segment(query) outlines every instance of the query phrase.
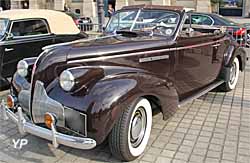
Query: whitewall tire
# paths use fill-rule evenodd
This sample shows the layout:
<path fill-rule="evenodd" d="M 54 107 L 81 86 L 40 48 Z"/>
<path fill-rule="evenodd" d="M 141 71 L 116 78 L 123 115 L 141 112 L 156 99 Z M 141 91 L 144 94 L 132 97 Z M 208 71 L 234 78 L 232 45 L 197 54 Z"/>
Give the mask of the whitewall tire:
<path fill-rule="evenodd" d="M 239 59 L 236 57 L 235 57 L 230 67 L 230 73 L 229 77 L 230 75 L 229 81 L 225 82 L 223 86 L 222 84 L 222 87 L 221 87 L 223 91 L 230 91 L 234 89 L 235 89 L 236 86 L 239 78 L 240 66 Z"/>
<path fill-rule="evenodd" d="M 152 123 L 152 109 L 150 103 L 147 99 L 143 98 L 140 98 L 136 100 L 131 105 L 121 109 L 123 109 L 123 112 L 118 121 L 113 128 L 109 137 L 109 143 L 110 149 L 113 155 L 118 158 L 124 161 L 131 161 L 135 159 L 141 155 L 144 151 L 147 145 L 150 136 Z"/>

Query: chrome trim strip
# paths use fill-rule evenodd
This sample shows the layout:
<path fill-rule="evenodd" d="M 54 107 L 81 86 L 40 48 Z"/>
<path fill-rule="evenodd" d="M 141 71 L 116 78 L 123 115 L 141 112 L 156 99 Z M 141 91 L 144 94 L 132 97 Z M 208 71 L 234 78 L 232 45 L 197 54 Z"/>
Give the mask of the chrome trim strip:
<path fill-rule="evenodd" d="M 213 44 L 221 41 L 225 40 L 224 37 L 223 39 L 215 41 L 207 42 L 208 43 L 203 43 L 195 45 L 188 46 L 184 47 L 172 48 L 156 50 L 147 51 L 131 53 L 127 54 L 121 54 L 109 56 L 105 56 L 105 55 L 99 57 L 93 58 L 82 59 L 69 61 L 66 63 L 71 63 L 88 62 L 97 61 L 111 59 L 126 57 L 137 56 L 141 55 L 152 54 L 166 52 L 178 50 L 181 50 L 193 48 L 200 47 Z"/>
<path fill-rule="evenodd" d="M 103 56 L 95 58 L 84 59 L 73 61 L 69 61 L 66 63 L 73 63 L 86 62 L 97 61 L 101 60 L 112 59 L 125 57 L 138 56 L 140 55 L 151 54 L 165 52 L 176 50 L 176 48 L 173 48 L 169 49 L 164 49 L 152 51 L 140 52 L 125 54 L 110 56 Z"/>
<path fill-rule="evenodd" d="M 218 47 L 222 44 L 219 43 L 217 44 L 211 46 L 213 47 Z"/>
<path fill-rule="evenodd" d="M 18 39 L 10 40 L 2 41 L 0 42 L 0 46 L 7 45 L 14 45 L 24 43 L 35 42 L 49 40 L 53 39 L 55 37 L 52 35 L 46 35 L 42 36 L 39 36 L 27 38 Z"/>
<path fill-rule="evenodd" d="M 15 49 L 13 48 L 5 48 L 4 51 L 6 52 L 13 51 Z"/>
<path fill-rule="evenodd" d="M 0 107 L 2 111 L 2 112 L 6 114 L 6 117 L 10 118 L 12 121 L 18 125 L 19 132 L 23 134 L 27 133 L 52 141 L 55 148 L 58 148 L 57 143 L 60 144 L 74 148 L 81 149 L 92 149 L 97 146 L 96 145 L 96 141 L 93 139 L 89 138 L 85 138 L 73 136 L 68 135 L 57 132 L 55 126 L 53 126 L 54 128 L 55 129 L 51 130 L 35 125 L 32 123 L 25 120 L 23 116 L 22 109 L 21 107 L 18 107 L 18 115 L 15 114 L 4 105 L 3 101 Z"/>
<path fill-rule="evenodd" d="M 169 59 L 169 55 L 162 55 L 162 56 L 148 57 L 144 58 L 140 58 L 139 61 L 141 63 L 155 61 L 160 60 Z"/>

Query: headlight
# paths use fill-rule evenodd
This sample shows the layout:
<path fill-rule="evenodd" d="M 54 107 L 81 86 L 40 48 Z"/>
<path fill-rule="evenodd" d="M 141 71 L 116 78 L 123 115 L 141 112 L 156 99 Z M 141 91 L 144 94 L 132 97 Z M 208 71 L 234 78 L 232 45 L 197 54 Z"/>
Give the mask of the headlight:
<path fill-rule="evenodd" d="M 60 76 L 59 83 L 60 81 L 60 85 L 65 91 L 69 91 L 72 90 L 73 86 L 74 88 L 75 83 L 75 79 L 73 75 L 70 71 L 66 70 L 62 72 Z"/>
<path fill-rule="evenodd" d="M 22 60 L 18 62 L 17 68 L 17 72 L 20 76 L 25 77 L 28 75 L 28 63 L 26 61 Z"/>

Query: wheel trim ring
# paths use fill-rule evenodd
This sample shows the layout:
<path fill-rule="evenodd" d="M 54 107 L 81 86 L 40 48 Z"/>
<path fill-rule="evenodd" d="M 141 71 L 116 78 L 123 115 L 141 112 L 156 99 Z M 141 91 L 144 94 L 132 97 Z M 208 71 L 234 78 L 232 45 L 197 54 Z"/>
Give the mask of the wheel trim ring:
<path fill-rule="evenodd" d="M 145 134 L 147 120 L 146 117 L 145 108 L 143 107 L 138 107 L 136 111 L 133 118 L 132 119 L 130 134 L 130 141 L 133 147 L 135 148 L 139 146 L 143 139 Z M 138 117 L 139 115 L 140 117 L 140 118 Z M 137 130 L 140 129 L 140 131 Z M 138 120 L 140 121 L 137 121 Z M 138 122 L 135 122 L 136 121 Z M 139 125 L 141 126 L 138 126 Z"/>
<path fill-rule="evenodd" d="M 131 143 L 130 140 L 130 135 L 131 125 L 132 119 L 131 117 L 127 135 L 128 137 L 128 147 L 131 155 L 135 157 L 136 157 L 142 154 L 145 149 L 150 136 L 152 124 L 152 109 L 150 104 L 148 100 L 146 99 L 142 99 L 137 103 L 133 112 L 131 116 L 132 116 L 137 109 L 135 108 L 140 108 L 138 107 L 143 106 L 145 109 L 147 117 L 147 122 L 145 134 L 143 139 L 141 143 L 138 147 L 134 148 Z"/>
<path fill-rule="evenodd" d="M 237 68 L 236 63 L 233 63 L 233 67 L 232 65 L 230 72 L 231 70 L 230 75 L 230 84 L 233 85 L 235 81 L 237 73 L 237 69 L 236 71 Z"/>

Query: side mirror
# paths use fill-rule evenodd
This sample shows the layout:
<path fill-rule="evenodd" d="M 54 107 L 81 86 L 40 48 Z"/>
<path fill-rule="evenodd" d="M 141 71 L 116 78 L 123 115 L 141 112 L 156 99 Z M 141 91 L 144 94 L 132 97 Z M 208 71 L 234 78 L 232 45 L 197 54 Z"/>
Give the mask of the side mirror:
<path fill-rule="evenodd" d="M 7 37 L 6 35 L 6 40 L 12 40 L 14 36 L 12 33 L 6 33 Z"/>

